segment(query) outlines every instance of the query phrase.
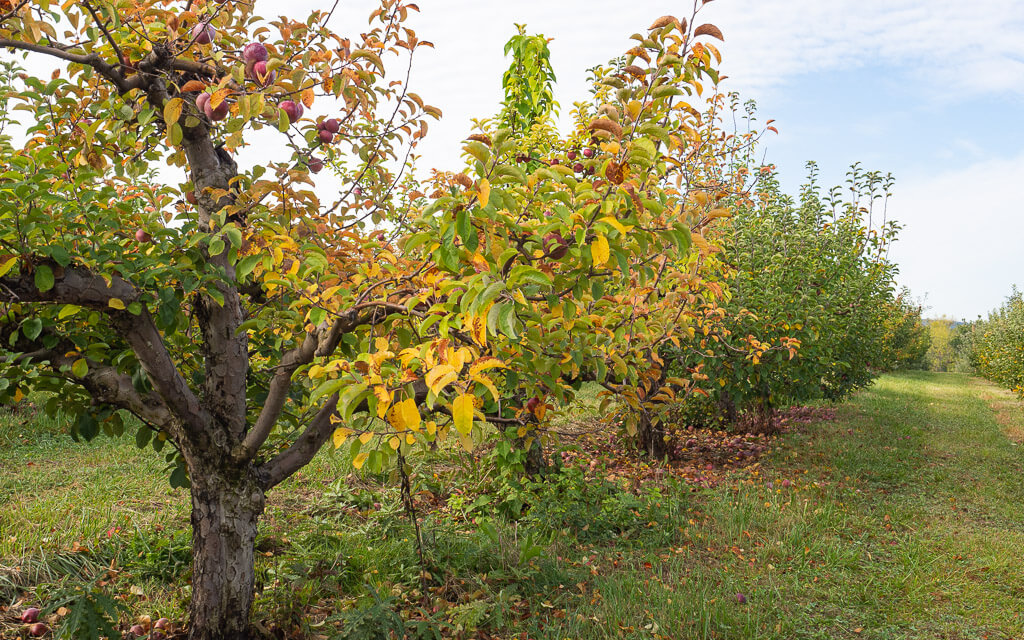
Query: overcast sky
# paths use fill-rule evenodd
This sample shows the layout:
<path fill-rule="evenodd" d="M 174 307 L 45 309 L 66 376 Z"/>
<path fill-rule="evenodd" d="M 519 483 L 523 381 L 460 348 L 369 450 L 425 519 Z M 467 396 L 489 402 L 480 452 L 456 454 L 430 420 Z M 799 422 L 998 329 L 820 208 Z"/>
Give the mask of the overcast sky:
<path fill-rule="evenodd" d="M 1024 1 L 1010 0 L 715 0 L 703 8 L 700 21 L 716 23 L 725 34 L 723 72 L 729 77 L 724 86 L 758 102 L 761 118 L 774 118 L 780 133 L 766 140 L 767 160 L 778 165 L 788 192 L 797 192 L 808 160 L 818 161 L 824 183 L 840 183 L 850 162 L 896 175 L 896 187 L 889 213 L 905 226 L 893 255 L 902 266 L 899 281 L 925 300 L 931 314 L 970 319 L 999 305 L 1014 283 L 1024 286 L 1024 125 Z M 501 46 L 515 31 L 514 23 L 526 23 L 530 32 L 549 36 L 557 79 L 556 98 L 567 112 L 573 101 L 586 96 L 585 70 L 624 52 L 630 45 L 629 35 L 644 30 L 661 14 L 688 15 L 689 2 L 596 0 L 418 0 L 422 12 L 409 21 L 420 37 L 437 45 L 417 53 L 411 83 L 414 90 L 444 111 L 444 122 L 434 125 L 422 148 L 422 166 L 457 167 L 460 142 L 470 129 L 470 118 L 493 115 L 501 98 L 500 76 L 507 65 Z M 363 27 L 371 1 L 340 0 L 344 10 L 334 26 L 342 32 Z M 307 8 L 320 5 L 315 0 L 302 0 Z"/>

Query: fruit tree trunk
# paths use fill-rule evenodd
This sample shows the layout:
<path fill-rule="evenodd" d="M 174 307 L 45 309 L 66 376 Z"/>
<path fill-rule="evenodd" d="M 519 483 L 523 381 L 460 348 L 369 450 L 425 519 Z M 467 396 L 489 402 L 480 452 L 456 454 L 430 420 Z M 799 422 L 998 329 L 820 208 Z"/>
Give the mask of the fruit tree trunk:
<path fill-rule="evenodd" d="M 254 549 L 258 519 L 264 508 L 264 493 L 257 483 L 242 472 L 236 475 L 192 473 L 192 521 L 193 533 L 192 597 L 190 608 L 189 640 L 247 640 L 251 637 L 249 624 L 254 595 Z"/>
<path fill-rule="evenodd" d="M 637 426 L 637 444 L 639 449 L 651 458 L 658 460 L 662 459 L 668 454 L 669 450 L 668 444 L 665 438 L 666 434 L 663 424 L 660 420 L 656 426 L 652 421 L 648 414 L 645 412 L 638 417 Z"/>

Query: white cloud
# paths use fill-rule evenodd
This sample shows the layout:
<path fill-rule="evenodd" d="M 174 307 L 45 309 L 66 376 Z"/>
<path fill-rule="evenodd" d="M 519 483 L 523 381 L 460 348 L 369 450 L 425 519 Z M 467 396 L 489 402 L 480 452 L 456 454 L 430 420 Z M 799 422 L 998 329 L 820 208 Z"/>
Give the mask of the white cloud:
<path fill-rule="evenodd" d="M 890 207 L 890 214 L 905 226 L 891 256 L 901 265 L 900 282 L 910 287 L 916 295 L 927 294 L 932 315 L 945 315 L 969 319 L 992 310 L 1009 294 L 1013 284 L 1024 285 L 1024 253 L 1021 249 L 1021 239 L 1024 235 L 1024 203 L 1020 195 L 1020 185 L 1024 184 L 1024 151 L 1017 156 L 980 162 L 963 169 L 900 181 Z"/>
<path fill-rule="evenodd" d="M 936 95 L 954 96 L 961 93 L 992 92 L 1024 93 L 1024 4 L 1017 0 L 827 0 L 719 0 L 708 13 L 719 21 L 727 36 L 727 70 L 742 86 L 759 91 L 778 87 L 795 75 L 824 71 L 865 67 L 901 71 L 927 81 Z"/>

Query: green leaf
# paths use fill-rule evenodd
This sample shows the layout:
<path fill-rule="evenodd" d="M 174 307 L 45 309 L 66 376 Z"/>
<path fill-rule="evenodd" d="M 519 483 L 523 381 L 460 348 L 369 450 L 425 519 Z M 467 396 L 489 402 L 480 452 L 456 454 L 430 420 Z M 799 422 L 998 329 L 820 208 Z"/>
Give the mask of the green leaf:
<path fill-rule="evenodd" d="M 49 266 L 45 265 L 37 265 L 35 270 L 34 279 L 35 285 L 40 292 L 46 292 L 53 288 L 55 281 L 53 272 Z"/>
<path fill-rule="evenodd" d="M 236 274 L 236 279 L 240 281 L 244 280 L 246 276 L 250 274 L 257 264 L 261 262 L 263 258 L 260 254 L 246 257 L 239 261 L 235 268 Z"/>
<path fill-rule="evenodd" d="M 37 318 L 31 318 L 22 325 L 22 333 L 30 340 L 35 340 L 41 334 L 43 326 L 41 319 Z"/>
<path fill-rule="evenodd" d="M 88 364 L 85 358 L 79 358 L 73 363 L 71 368 L 72 372 L 76 377 L 80 378 L 84 378 L 87 374 L 89 369 Z"/>

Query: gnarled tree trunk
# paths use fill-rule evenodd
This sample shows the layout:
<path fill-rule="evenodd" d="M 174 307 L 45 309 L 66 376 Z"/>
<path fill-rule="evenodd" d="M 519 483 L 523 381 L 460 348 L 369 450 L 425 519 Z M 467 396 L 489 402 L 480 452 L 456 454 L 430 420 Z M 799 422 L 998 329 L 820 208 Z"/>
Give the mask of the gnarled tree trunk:
<path fill-rule="evenodd" d="M 653 459 L 663 459 L 669 452 L 668 444 L 665 438 L 666 434 L 664 428 L 663 422 L 654 423 L 647 412 L 643 412 L 638 416 L 637 427 L 637 445 L 640 450 Z"/>
<path fill-rule="evenodd" d="M 253 478 L 233 470 L 227 474 L 220 472 L 192 475 L 192 510 L 191 521 L 193 533 L 192 591 L 189 640 L 247 640 L 250 636 L 250 618 L 254 597 L 254 549 L 258 519 L 264 508 L 264 491 Z"/>

